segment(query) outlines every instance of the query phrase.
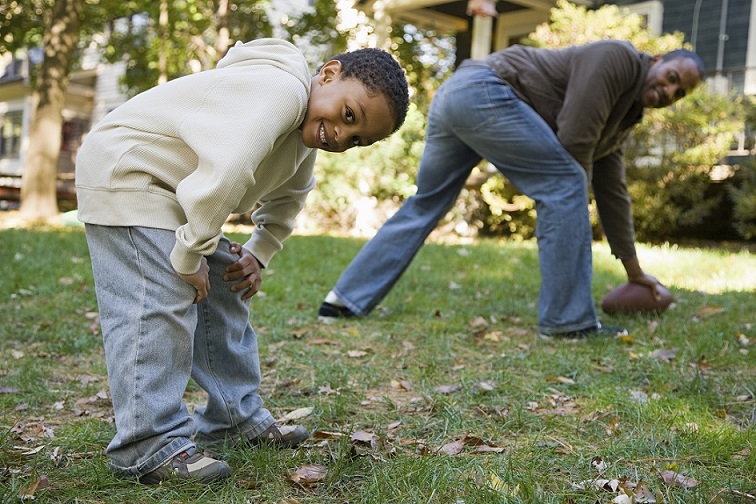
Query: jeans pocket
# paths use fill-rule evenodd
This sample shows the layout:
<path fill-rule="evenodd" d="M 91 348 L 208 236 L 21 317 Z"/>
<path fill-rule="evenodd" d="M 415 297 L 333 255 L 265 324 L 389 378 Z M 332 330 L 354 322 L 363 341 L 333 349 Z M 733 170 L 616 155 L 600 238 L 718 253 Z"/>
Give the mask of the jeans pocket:
<path fill-rule="evenodd" d="M 483 80 L 475 82 L 450 90 L 445 98 L 447 119 L 456 131 L 481 131 L 489 127 L 506 115 L 506 110 L 516 104 L 517 98 L 508 86 L 502 82 L 491 82 Z"/>

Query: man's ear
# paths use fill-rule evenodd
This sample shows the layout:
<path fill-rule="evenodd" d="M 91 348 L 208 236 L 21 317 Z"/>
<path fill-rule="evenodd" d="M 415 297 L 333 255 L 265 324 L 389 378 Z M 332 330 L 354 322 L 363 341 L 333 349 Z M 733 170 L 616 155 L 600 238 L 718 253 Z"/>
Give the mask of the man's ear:
<path fill-rule="evenodd" d="M 319 72 L 319 81 L 321 84 L 340 79 L 341 69 L 341 62 L 337 60 L 330 60 L 322 66 Z"/>

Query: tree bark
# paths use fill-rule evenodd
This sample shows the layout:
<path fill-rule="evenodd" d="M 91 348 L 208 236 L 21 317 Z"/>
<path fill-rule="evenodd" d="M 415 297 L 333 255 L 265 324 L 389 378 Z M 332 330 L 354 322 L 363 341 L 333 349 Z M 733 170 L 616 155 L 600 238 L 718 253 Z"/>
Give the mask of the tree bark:
<path fill-rule="evenodd" d="M 218 61 L 225 55 L 228 48 L 230 36 L 228 25 L 228 0 L 220 0 L 218 3 L 218 8 L 216 14 L 216 24 L 217 36 L 215 46 L 215 65 L 217 65 Z"/>
<path fill-rule="evenodd" d="M 21 199 L 21 215 L 28 220 L 43 220 L 59 214 L 57 199 L 57 163 L 60 151 L 62 130 L 62 111 L 74 50 L 78 42 L 80 33 L 80 19 L 85 0 L 55 0 L 48 27 L 43 37 L 44 55 L 37 77 L 32 99 L 33 114 L 30 126 L 30 135 L 28 156 L 22 176 Z"/>

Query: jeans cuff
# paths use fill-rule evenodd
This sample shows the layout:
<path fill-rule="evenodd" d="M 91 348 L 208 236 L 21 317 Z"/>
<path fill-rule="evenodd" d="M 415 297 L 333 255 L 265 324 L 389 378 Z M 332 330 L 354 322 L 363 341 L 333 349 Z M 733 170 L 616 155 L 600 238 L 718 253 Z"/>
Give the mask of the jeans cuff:
<path fill-rule="evenodd" d="M 121 475 L 131 477 L 140 477 L 155 470 L 168 462 L 178 454 L 195 446 L 195 444 L 188 439 L 184 438 L 175 438 L 167 445 L 144 461 L 136 465 L 127 467 L 118 466 L 111 460 L 108 465 L 111 470 Z"/>

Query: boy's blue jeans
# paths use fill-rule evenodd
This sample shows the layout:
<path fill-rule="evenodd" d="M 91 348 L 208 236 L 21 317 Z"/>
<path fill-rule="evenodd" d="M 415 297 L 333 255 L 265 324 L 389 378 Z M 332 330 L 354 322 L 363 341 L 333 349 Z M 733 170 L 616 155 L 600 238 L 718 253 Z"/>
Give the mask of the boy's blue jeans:
<path fill-rule="evenodd" d="M 176 274 L 168 258 L 176 240 L 174 231 L 141 227 L 109 227 L 86 224 L 86 232 L 93 270 L 117 433 L 107 448 L 111 467 L 117 472 L 132 476 L 141 476 L 157 468 L 177 454 L 193 446 L 192 436 L 207 444 L 233 442 L 242 437 L 254 438 L 275 422 L 263 405 L 258 392 L 260 374 L 257 338 L 249 322 L 249 304 L 229 289 L 233 284 L 222 280 L 225 268 L 240 257 L 229 252 L 229 240 L 222 238 L 216 252 L 207 258 L 211 287 L 208 297 L 199 304 L 193 304 L 196 290 Z M 190 413 L 182 398 L 191 376 L 207 393 L 207 404 Z"/>
<path fill-rule="evenodd" d="M 338 280 L 333 290 L 343 303 L 356 315 L 366 315 L 384 298 L 408 266 L 429 234 L 455 202 L 469 174 L 482 158 L 488 160 L 521 191 L 536 202 L 537 219 L 536 234 L 538 244 L 541 278 L 538 315 L 540 332 L 547 333 L 572 331 L 596 326 L 597 318 L 591 292 L 592 267 L 591 234 L 588 210 L 587 176 L 584 170 L 559 142 L 555 134 L 535 111 L 519 99 L 507 84 L 490 68 L 482 64 L 462 65 L 440 88 L 434 97 L 429 113 L 425 148 L 421 159 L 416 181 L 417 191 L 361 250 Z"/>

